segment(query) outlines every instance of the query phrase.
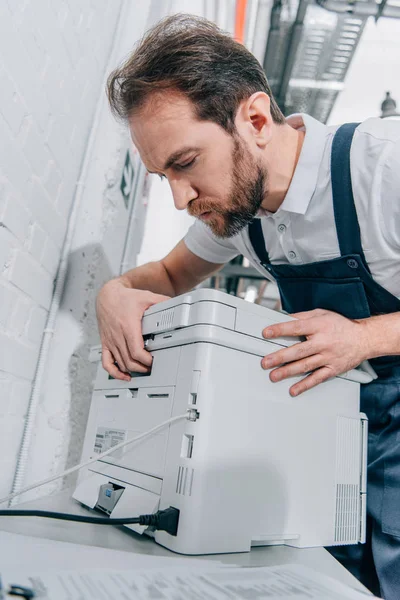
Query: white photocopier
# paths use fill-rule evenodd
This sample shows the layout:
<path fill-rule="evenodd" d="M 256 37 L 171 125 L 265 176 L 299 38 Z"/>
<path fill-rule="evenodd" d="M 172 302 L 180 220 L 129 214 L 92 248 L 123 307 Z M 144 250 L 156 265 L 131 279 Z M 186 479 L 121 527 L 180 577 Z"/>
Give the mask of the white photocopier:
<path fill-rule="evenodd" d="M 144 315 L 142 328 L 147 348 L 154 358 L 150 375 L 133 374 L 130 382 L 112 379 L 99 364 L 95 383 L 82 458 L 86 460 L 124 440 L 135 437 L 173 416 L 188 413 L 188 418 L 172 424 L 140 443 L 129 445 L 94 463 L 81 472 L 73 497 L 83 505 L 101 510 L 115 518 L 132 517 L 172 506 L 180 510 L 177 536 L 136 525 L 128 525 L 131 529 L 154 536 L 156 542 L 176 552 L 187 554 L 227 553 L 248 551 L 255 545 L 284 544 L 299 547 L 339 545 L 363 542 L 365 537 L 367 420 L 359 411 L 359 385 L 372 379 L 367 373 L 355 370 L 334 378 L 292 399 L 288 390 L 298 378 L 272 383 L 260 364 L 262 357 L 299 341 L 293 338 L 264 340 L 261 331 L 270 324 L 291 320 L 289 316 L 212 289 L 199 289 L 153 306 Z M 100 361 L 101 348 L 92 350 L 92 359 Z"/>

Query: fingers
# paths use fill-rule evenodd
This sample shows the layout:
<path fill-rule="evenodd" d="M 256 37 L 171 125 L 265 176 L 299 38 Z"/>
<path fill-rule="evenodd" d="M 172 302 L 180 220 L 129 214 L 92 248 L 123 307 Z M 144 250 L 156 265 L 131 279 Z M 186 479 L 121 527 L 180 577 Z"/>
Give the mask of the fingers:
<path fill-rule="evenodd" d="M 109 348 L 103 344 L 102 355 L 102 360 L 103 368 L 112 376 L 118 379 L 129 381 L 131 378 L 130 373 L 147 373 L 150 371 L 153 358 L 150 353 L 149 353 L 142 348 L 147 364 L 143 364 L 140 360 L 135 360 L 130 353 L 126 340 L 123 338 L 118 341 L 118 344 L 108 344 Z M 141 343 L 143 344 L 143 338 L 140 336 Z M 137 349 L 137 344 L 134 345 Z"/>
<path fill-rule="evenodd" d="M 336 315 L 336 313 L 322 309 L 314 309 L 316 310 L 293 313 L 290 315 L 296 319 L 295 321 L 290 321 L 269 326 L 263 330 L 262 335 L 266 338 L 274 338 L 284 336 L 308 336 L 318 331 L 319 324 L 316 318 L 324 316 L 329 314 Z"/>
<path fill-rule="evenodd" d="M 151 367 L 153 360 L 152 355 L 144 347 L 144 343 L 142 333 L 142 324 L 141 320 L 129 321 L 129 325 L 123 332 L 124 337 L 120 344 L 120 350 L 126 367 L 132 372 L 148 372 Z M 170 299 L 169 296 L 148 292 L 148 297 L 144 307 L 142 305 L 143 310 L 153 305 L 164 301 Z"/>
<path fill-rule="evenodd" d="M 127 354 L 131 360 L 135 361 L 145 366 L 150 368 L 152 364 L 152 356 L 148 351 L 144 349 L 144 343 L 142 333 L 142 326 L 140 321 L 133 323 L 129 331 L 125 332 L 126 350 Z"/>
<path fill-rule="evenodd" d="M 270 354 L 263 358 L 261 364 L 264 369 L 269 369 L 283 364 L 301 359 L 314 354 L 315 350 L 312 342 L 306 341 L 295 344 L 292 346 Z"/>
<path fill-rule="evenodd" d="M 329 367 L 321 367 L 291 387 L 289 391 L 292 396 L 297 396 L 302 393 L 318 385 L 334 376 L 334 374 Z"/>
<path fill-rule="evenodd" d="M 103 349 L 103 365 L 110 375 L 118 379 L 128 380 L 130 372 L 147 373 L 151 368 L 153 359 L 150 353 L 145 350 L 142 334 L 142 327 L 141 323 L 145 310 L 154 304 L 167 300 L 170 297 L 145 291 L 127 289 L 123 284 L 114 282 L 105 285 L 99 294 L 96 305 L 99 328 Z"/>
<path fill-rule="evenodd" d="M 145 373 L 150 371 L 153 359 L 152 355 L 144 349 L 144 343 L 142 335 L 141 321 L 131 323 L 128 331 L 119 330 L 119 334 L 117 337 L 115 332 L 112 340 L 103 341 L 103 353 L 106 348 L 105 362 L 103 359 L 103 366 L 113 377 L 114 375 L 109 369 L 111 364 L 115 368 L 114 361 L 118 363 L 119 370 L 127 374 L 135 372 Z M 118 379 L 126 379 L 119 376 Z"/>
<path fill-rule="evenodd" d="M 123 373 L 114 363 L 114 358 L 112 354 L 109 349 L 108 349 L 103 346 L 102 351 L 102 366 L 110 375 L 116 379 L 128 381 L 131 379 L 129 375 Z"/>
<path fill-rule="evenodd" d="M 153 358 L 152 355 L 148 352 L 142 349 L 149 364 L 145 364 L 140 360 L 138 358 L 138 344 L 135 345 L 136 350 L 135 354 L 135 358 L 133 358 L 128 346 L 128 342 L 124 339 L 123 357 L 124 363 L 128 371 L 132 373 L 136 372 L 141 373 L 145 373 L 150 372 Z M 143 339 L 141 335 L 140 340 L 143 345 Z"/>
<path fill-rule="evenodd" d="M 316 355 L 291 363 L 285 365 L 277 369 L 275 369 L 270 373 L 270 377 L 271 381 L 275 382 L 291 377 L 308 373 L 317 369 L 322 366 L 322 359 L 320 355 Z"/>
<path fill-rule="evenodd" d="M 113 355 L 118 367 L 120 371 L 124 373 L 129 374 L 129 370 L 127 366 L 126 367 L 125 362 L 119 350 L 119 348 L 115 347 L 111 349 L 112 356 Z"/>
<path fill-rule="evenodd" d="M 280 323 L 270 326 L 263 330 L 262 336 L 268 339 L 287 336 L 292 337 L 308 336 L 318 331 L 318 325 L 311 319 L 303 319 L 301 320 L 297 320 Z"/>

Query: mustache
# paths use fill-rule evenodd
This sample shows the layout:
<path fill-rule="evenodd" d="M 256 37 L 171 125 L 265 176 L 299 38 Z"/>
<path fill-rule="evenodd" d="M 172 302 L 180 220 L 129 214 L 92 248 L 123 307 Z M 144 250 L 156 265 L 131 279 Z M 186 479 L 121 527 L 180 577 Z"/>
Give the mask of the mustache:
<path fill-rule="evenodd" d="M 217 206 L 211 201 L 205 200 L 193 200 L 189 203 L 187 207 L 187 211 L 189 215 L 196 218 L 205 212 L 211 212 L 222 213 L 221 208 Z"/>

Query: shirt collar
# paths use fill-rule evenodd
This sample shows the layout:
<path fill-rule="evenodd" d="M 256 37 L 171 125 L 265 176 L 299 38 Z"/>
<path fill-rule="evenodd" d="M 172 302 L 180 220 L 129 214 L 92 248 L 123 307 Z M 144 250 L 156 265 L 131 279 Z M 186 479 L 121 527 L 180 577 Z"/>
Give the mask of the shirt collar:
<path fill-rule="evenodd" d="M 257 216 L 272 216 L 277 214 L 282 211 L 305 214 L 316 187 L 320 165 L 323 155 L 327 137 L 329 130 L 327 126 L 308 115 L 303 113 L 296 113 L 287 117 L 286 122 L 295 129 L 305 131 L 304 140 L 296 167 L 289 187 L 283 202 L 275 214 L 261 208 Z"/>

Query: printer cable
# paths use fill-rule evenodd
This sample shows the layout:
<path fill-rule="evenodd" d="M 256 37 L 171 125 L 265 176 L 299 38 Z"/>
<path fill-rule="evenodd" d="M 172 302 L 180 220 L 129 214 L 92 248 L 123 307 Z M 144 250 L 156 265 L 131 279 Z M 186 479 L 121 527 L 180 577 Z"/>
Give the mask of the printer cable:
<path fill-rule="evenodd" d="M 70 468 L 61 473 L 26 487 L 18 491 L 0 499 L 0 504 L 12 500 L 13 498 L 31 490 L 42 486 L 68 475 L 104 458 L 104 457 L 121 448 L 132 443 L 138 442 L 155 433 L 167 426 L 183 420 L 191 420 L 191 412 L 189 408 L 186 413 L 173 417 L 134 438 L 127 440 L 116 445 L 95 457 L 90 459 L 87 461 Z M 4 512 L 11 516 L 11 511 L 0 511 L 0 517 Z"/>
<path fill-rule="evenodd" d="M 155 512 L 157 513 L 141 515 L 138 517 L 115 518 L 99 517 L 89 517 L 73 514 L 53 512 L 52 511 L 15 509 L 0 510 L 0 516 L 26 516 L 40 517 L 103 525 L 116 525 L 138 524 L 142 526 L 152 527 L 157 530 L 162 530 L 167 532 L 171 535 L 176 536 L 178 527 L 180 509 L 170 507 L 166 509 Z"/>

